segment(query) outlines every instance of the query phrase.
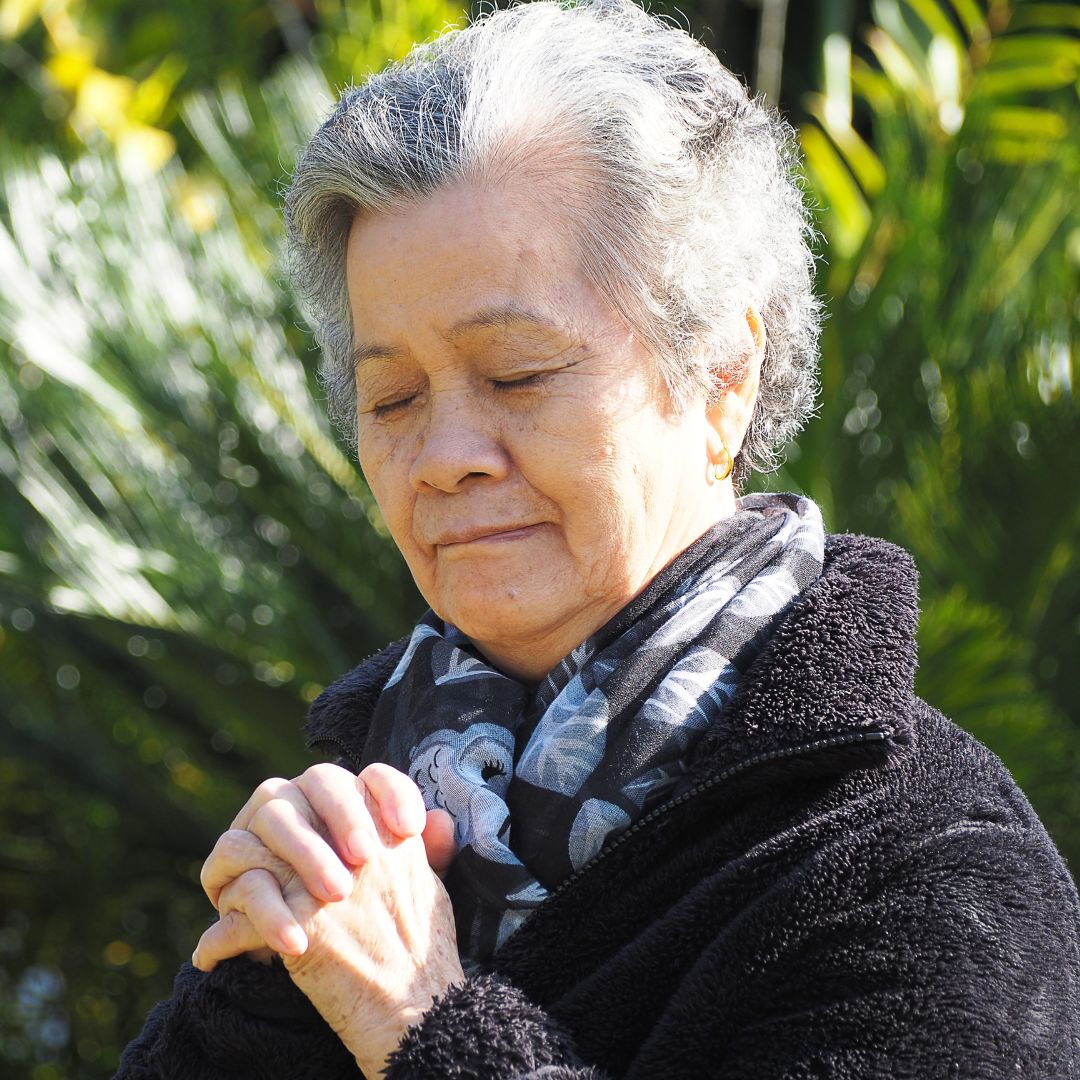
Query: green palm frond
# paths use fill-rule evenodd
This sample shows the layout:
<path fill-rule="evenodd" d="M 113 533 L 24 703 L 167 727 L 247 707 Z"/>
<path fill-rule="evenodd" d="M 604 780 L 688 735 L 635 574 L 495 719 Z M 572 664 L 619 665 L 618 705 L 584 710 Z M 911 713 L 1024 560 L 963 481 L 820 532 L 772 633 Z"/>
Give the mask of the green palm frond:
<path fill-rule="evenodd" d="M 91 1031 L 111 1062 L 205 918 L 196 872 L 216 834 L 261 778 L 305 767 L 297 735 L 307 704 L 327 681 L 404 630 L 421 606 L 354 461 L 347 457 L 329 428 L 313 373 L 316 357 L 277 267 L 280 178 L 332 95 L 317 69 L 294 61 L 253 95 L 233 89 L 190 100 L 184 112 L 206 157 L 189 171 L 174 160 L 160 175 L 131 182 L 107 153 L 87 153 L 73 161 L 8 152 L 0 176 L 0 412 L 0 773 L 19 779 L 0 788 L 0 827 L 16 840 L 0 849 L 0 890 L 13 911 L 36 909 L 5 969 L 48 972 L 64 952 L 65 967 L 114 1023 L 72 1013 L 69 1022 Z M 125 956 L 142 974 L 110 993 L 108 975 Z M 109 955 L 79 956 L 73 935 L 84 941 L 119 942 Z M 89 898 L 80 927 L 69 925 L 70 896 Z M 48 792 L 48 812 L 28 813 L 32 792 Z"/>
<path fill-rule="evenodd" d="M 822 500 L 833 526 L 888 536 L 913 551 L 923 575 L 920 689 L 998 751 L 1023 777 L 1074 863 L 1080 865 L 1080 840 L 1068 823 L 1075 806 L 1065 793 L 1080 778 L 1079 629 L 1074 615 L 1080 592 L 1080 484 L 1080 423 L 1075 392 L 1077 326 L 1080 321 L 1080 113 L 1074 86 L 1080 69 L 1075 13 L 1063 5 L 942 3 L 929 0 L 881 0 L 862 56 L 852 60 L 850 44 L 827 45 L 828 92 L 811 100 L 802 136 L 810 183 L 820 203 L 830 315 L 823 340 L 822 417 L 800 439 L 781 483 L 797 483 Z"/>
<path fill-rule="evenodd" d="M 0 769 L 0 1059 L 13 1076 L 31 1075 L 38 1054 L 56 1077 L 106 1074 L 206 918 L 196 872 L 216 832 L 259 778 L 302 769 L 297 732 L 306 704 L 326 681 L 404 629 L 420 605 L 357 469 L 329 431 L 313 372 L 318 358 L 279 271 L 280 193 L 296 153 L 341 87 L 458 18 L 441 0 L 373 0 L 345 6 L 318 2 L 324 31 L 305 43 L 315 61 L 290 58 L 254 91 L 226 75 L 215 90 L 174 101 L 181 155 L 154 177 L 127 177 L 107 146 L 89 146 L 72 159 L 0 146 Z M 1077 867 L 1080 653 L 1080 427 L 1075 396 L 1080 289 L 1079 25 L 1074 4 L 967 0 L 881 0 L 866 38 L 827 41 L 823 92 L 809 100 L 802 135 L 809 181 L 821 210 L 828 303 L 821 412 L 772 486 L 799 486 L 821 502 L 830 527 L 886 535 L 912 549 L 923 573 L 920 692 L 1001 752 Z M 76 924 L 69 896 L 85 898 Z"/>

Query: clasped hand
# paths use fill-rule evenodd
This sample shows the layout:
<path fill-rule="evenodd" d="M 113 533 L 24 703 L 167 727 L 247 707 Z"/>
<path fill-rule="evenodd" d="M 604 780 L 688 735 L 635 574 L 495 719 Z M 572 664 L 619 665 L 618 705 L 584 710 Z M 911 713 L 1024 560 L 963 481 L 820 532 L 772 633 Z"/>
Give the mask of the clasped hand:
<path fill-rule="evenodd" d="M 316 765 L 292 781 L 273 779 L 261 784 L 216 844 L 201 873 L 202 885 L 221 917 L 200 939 L 191 962 L 208 972 L 222 960 L 245 953 L 261 961 L 279 955 L 292 978 L 343 1041 L 367 1076 L 377 1076 L 409 1025 L 417 1022 L 438 994 L 463 979 L 450 901 L 437 875 L 447 869 L 455 854 L 452 821 L 444 811 L 426 811 L 419 790 L 408 777 L 387 765 L 368 766 L 358 777 L 335 765 Z"/>

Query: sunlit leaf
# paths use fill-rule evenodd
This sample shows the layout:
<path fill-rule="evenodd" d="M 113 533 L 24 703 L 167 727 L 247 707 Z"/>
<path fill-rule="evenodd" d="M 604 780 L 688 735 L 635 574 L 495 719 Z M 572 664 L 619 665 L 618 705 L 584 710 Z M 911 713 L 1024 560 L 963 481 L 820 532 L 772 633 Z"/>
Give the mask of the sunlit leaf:
<path fill-rule="evenodd" d="M 1054 141 L 1061 139 L 1067 134 L 1068 126 L 1065 117 L 1057 111 L 1041 108 L 1018 106 L 998 106 L 986 113 L 984 122 L 987 129 L 999 134 Z"/>
<path fill-rule="evenodd" d="M 1071 211 L 1076 208 L 1080 195 L 1075 191 L 1070 192 L 1063 189 L 1055 189 L 1046 193 L 1005 259 L 1001 263 L 987 293 L 987 304 L 993 307 L 1014 289 L 1023 277 L 1029 273 L 1034 263 L 1047 253 L 1051 240 L 1059 230 Z M 998 140 L 994 149 L 1001 153 L 1002 141 Z M 1021 165 L 1036 158 L 1030 157 L 1017 162 Z"/>
<path fill-rule="evenodd" d="M 875 153 L 850 124 L 834 120 L 830 117 L 827 102 L 822 95 L 809 95 L 806 102 L 808 111 L 822 126 L 831 138 L 862 189 L 869 196 L 878 195 L 884 186 L 885 176 L 883 166 Z"/>
<path fill-rule="evenodd" d="M 1074 69 L 1080 64 L 1080 41 L 1061 35 L 1039 34 L 1020 34 L 998 37 L 993 40 L 989 63 L 992 68 L 1014 65 L 1027 66 L 1036 61 L 1044 63 L 1069 65 Z"/>
<path fill-rule="evenodd" d="M 1056 28 L 1080 30 L 1080 7 L 1070 3 L 1022 3 L 1016 5 L 1009 24 L 1012 31 L 1032 29 L 1052 29 Z"/>
<path fill-rule="evenodd" d="M 127 122 L 127 116 L 136 88 L 135 81 L 126 76 L 117 76 L 94 67 L 78 83 L 74 108 L 71 119 L 72 125 L 80 134 L 87 136 L 95 130 L 101 130 L 112 136 Z"/>
<path fill-rule="evenodd" d="M 1046 62 L 996 68 L 986 68 L 977 74 L 971 93 L 971 101 L 1009 96 L 1016 96 L 1041 91 L 1053 90 L 1072 85 L 1077 75 L 1075 66 L 1067 60 L 1061 59 L 1053 60 L 1048 58 Z"/>
<path fill-rule="evenodd" d="M 974 41 L 981 42 L 989 37 L 989 30 L 984 12 L 977 0 L 951 0 L 952 7 L 960 18 L 969 37 Z"/>
<path fill-rule="evenodd" d="M 851 256 L 863 242 L 870 222 L 870 215 L 866 201 L 852 175 L 835 149 L 823 133 L 817 127 L 805 126 L 800 133 L 808 173 L 821 196 L 826 213 L 823 225 L 829 236 L 831 247 L 841 256 Z"/>
<path fill-rule="evenodd" d="M 920 20 L 932 37 L 936 36 L 944 38 L 956 49 L 963 49 L 966 45 L 944 6 L 934 0 L 904 0 L 904 4 Z"/>
<path fill-rule="evenodd" d="M 902 97 L 902 93 L 883 72 L 866 64 L 857 58 L 851 65 L 851 81 L 852 91 L 868 102 L 875 113 L 880 114 L 893 109 Z"/>
<path fill-rule="evenodd" d="M 39 15 L 46 4 L 48 0 L 1 0 L 0 5 L 0 39 L 13 39 L 21 35 Z"/>
<path fill-rule="evenodd" d="M 923 66 L 925 59 L 925 46 L 918 38 L 925 33 L 907 0 L 870 0 L 875 24 L 868 36 L 881 35 L 888 38 L 897 54 L 903 58 L 906 65 L 918 68 Z M 903 72 L 903 65 L 885 68 L 889 71 Z M 909 16 L 915 19 L 914 25 L 909 20 Z"/>
<path fill-rule="evenodd" d="M 122 126 L 115 136 L 119 163 L 126 176 L 135 181 L 142 180 L 156 172 L 173 156 L 176 144 L 174 137 L 166 131 L 145 124 L 129 123 Z"/>
<path fill-rule="evenodd" d="M 46 63 L 45 69 L 54 82 L 63 90 L 75 92 L 86 78 L 94 71 L 94 58 L 97 51 L 93 43 L 87 40 L 83 40 L 53 54 Z"/>
<path fill-rule="evenodd" d="M 138 83 L 130 103 L 128 114 L 129 118 L 136 123 L 153 124 L 159 120 L 176 86 L 183 74 L 186 66 L 182 58 L 174 56 L 164 58 L 149 76 Z"/>
<path fill-rule="evenodd" d="M 913 62 L 909 54 L 900 47 L 894 37 L 880 29 L 875 28 L 868 33 L 867 41 L 875 57 L 890 80 L 904 91 L 925 105 L 931 104 L 932 96 L 925 71 L 920 71 Z"/>

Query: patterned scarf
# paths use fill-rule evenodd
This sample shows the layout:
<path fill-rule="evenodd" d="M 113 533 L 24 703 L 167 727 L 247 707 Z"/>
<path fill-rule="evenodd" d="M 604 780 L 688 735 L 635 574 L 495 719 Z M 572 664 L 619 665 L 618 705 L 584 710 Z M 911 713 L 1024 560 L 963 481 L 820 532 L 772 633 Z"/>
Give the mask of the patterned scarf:
<path fill-rule="evenodd" d="M 664 799 L 677 795 L 691 747 L 724 709 L 780 613 L 822 572 L 824 537 L 819 509 L 811 500 L 792 495 L 750 495 L 738 501 L 736 513 L 717 524 L 660 572 L 638 597 L 568 655 L 537 685 L 524 685 L 492 668 L 462 633 L 429 611 L 419 622 L 375 709 L 364 761 L 384 761 L 409 774 L 419 786 L 429 809 L 442 806 L 453 816 L 460 851 L 445 882 L 453 903 L 462 958 L 483 963 L 563 880 L 595 857 L 604 845 Z"/>

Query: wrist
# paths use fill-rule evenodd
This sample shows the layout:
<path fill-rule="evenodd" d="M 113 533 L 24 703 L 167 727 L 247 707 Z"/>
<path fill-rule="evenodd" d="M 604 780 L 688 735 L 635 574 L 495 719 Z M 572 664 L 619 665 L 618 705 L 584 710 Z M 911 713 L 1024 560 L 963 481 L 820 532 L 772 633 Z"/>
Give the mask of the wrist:
<path fill-rule="evenodd" d="M 343 1044 L 353 1057 L 365 1077 L 381 1077 L 390 1056 L 398 1047 L 411 1027 L 418 1026 L 433 1004 L 430 1000 L 425 1007 L 414 1007 L 398 1011 L 393 1021 L 374 1029 L 370 1023 L 358 1024 L 338 1034 Z"/>

